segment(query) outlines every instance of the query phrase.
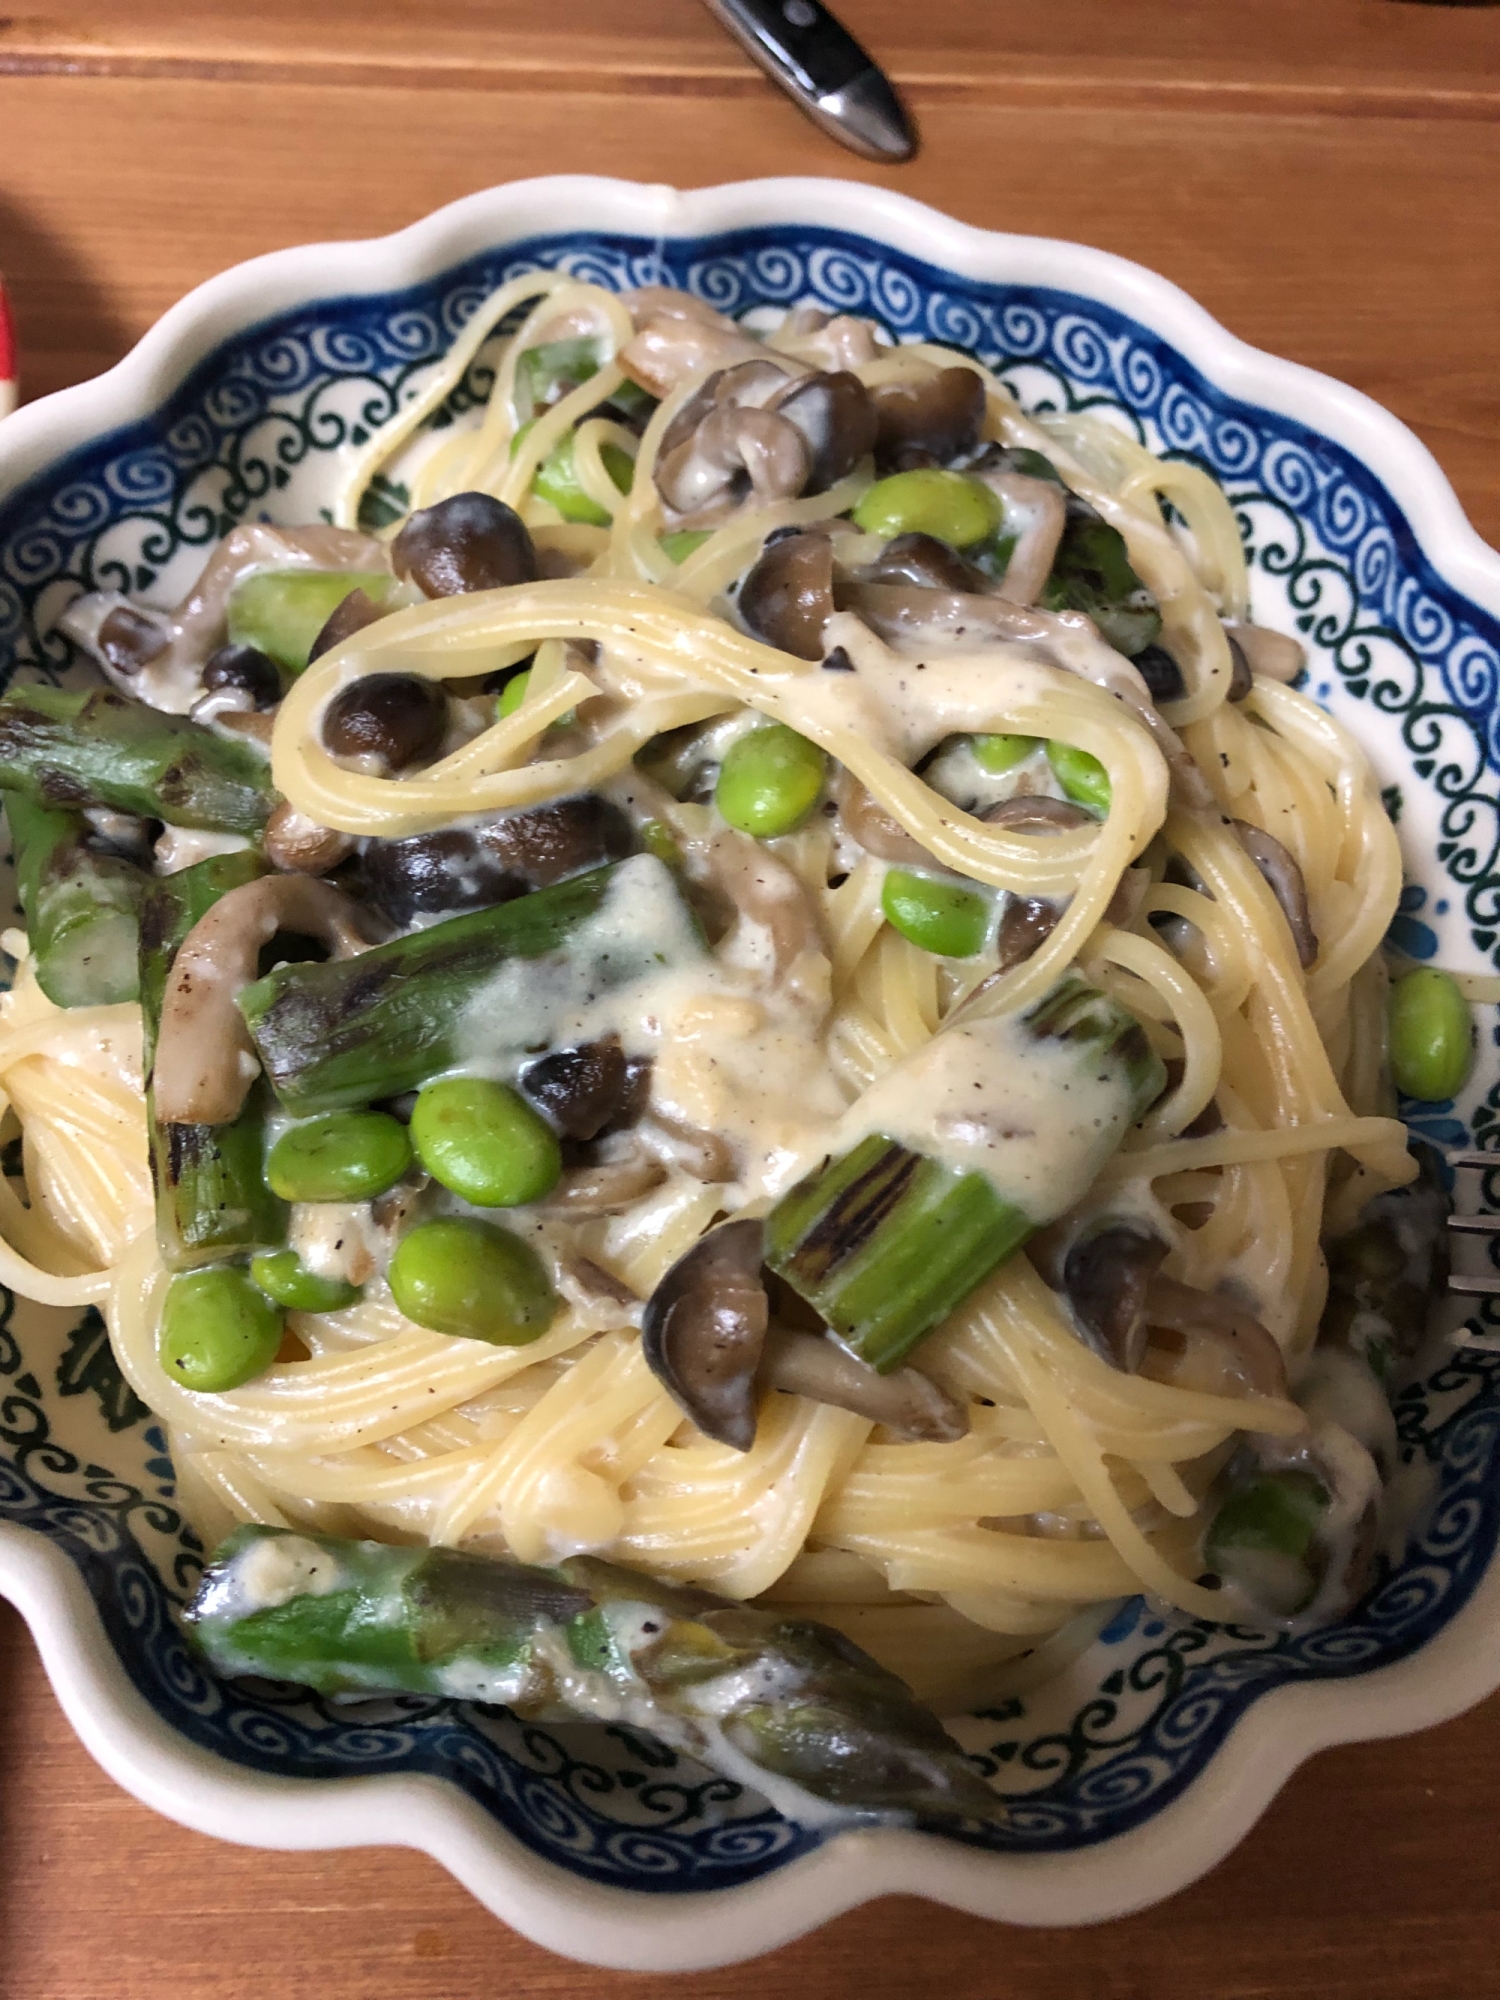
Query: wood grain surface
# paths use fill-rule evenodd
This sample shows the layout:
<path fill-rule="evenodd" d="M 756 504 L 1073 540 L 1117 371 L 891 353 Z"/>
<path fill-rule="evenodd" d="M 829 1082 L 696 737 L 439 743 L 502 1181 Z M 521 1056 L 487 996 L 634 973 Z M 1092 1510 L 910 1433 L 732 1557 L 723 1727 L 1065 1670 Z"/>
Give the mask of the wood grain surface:
<path fill-rule="evenodd" d="M 538 172 L 595 172 L 688 185 L 769 173 L 827 173 L 890 185 L 979 225 L 1084 239 L 1162 270 L 1246 339 L 1348 380 L 1396 410 L 1436 453 L 1481 533 L 1500 541 L 1500 10 L 1353 0 L 842 0 L 841 12 L 900 80 L 923 126 L 924 150 L 911 167 L 881 171 L 833 147 L 763 83 L 691 0 L 320 0 L 21 0 L 29 11 L 0 19 L 0 260 L 18 312 L 25 391 L 38 395 L 109 366 L 181 292 L 236 259 L 299 241 L 382 233 L 481 186 Z M 1370 2000 L 1487 2000 L 1500 1994 L 1493 1799 L 1500 1762 L 1500 1701 L 1416 1740 L 1329 1752 L 1298 1775 L 1242 1848 L 1203 1882 L 1156 1911 L 1082 1933 L 1010 1931 L 896 1900 L 851 1915 L 756 1967 L 693 1977 L 696 2000 L 795 1993 L 819 2000 L 895 2000 L 939 1990 L 957 2000 Z M 19 1619 L 0 1605 L 0 1997 L 10 2000 L 440 2000 L 664 1994 L 672 1982 L 578 1970 L 505 1933 L 428 1860 L 394 1850 L 288 1857 L 221 1846 L 160 1821 L 103 1779 L 63 1723 Z"/>

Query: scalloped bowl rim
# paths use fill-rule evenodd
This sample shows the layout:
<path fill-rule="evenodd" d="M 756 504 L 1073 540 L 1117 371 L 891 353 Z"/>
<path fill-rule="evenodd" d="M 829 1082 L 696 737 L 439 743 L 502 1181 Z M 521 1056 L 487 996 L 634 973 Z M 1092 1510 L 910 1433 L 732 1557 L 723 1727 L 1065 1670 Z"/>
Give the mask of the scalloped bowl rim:
<path fill-rule="evenodd" d="M 927 1834 L 882 1829 L 847 1832 L 771 1874 L 727 1890 L 650 1896 L 580 1880 L 525 1847 L 455 1788 L 436 1777 L 377 1775 L 309 1781 L 245 1771 L 182 1739 L 128 1682 L 78 1568 L 60 1551 L 26 1529 L 0 1522 L 0 1589 L 27 1621 L 58 1699 L 84 1746 L 114 1779 L 143 1802 L 189 1828 L 241 1844 L 293 1851 L 394 1844 L 428 1852 L 495 1914 L 534 1942 L 579 1960 L 625 1969 L 666 1972 L 725 1965 L 762 1954 L 863 1903 L 888 1894 L 913 1894 L 988 1918 L 1031 1925 L 1075 1925 L 1118 1917 L 1175 1893 L 1211 1869 L 1248 1831 L 1298 1765 L 1325 1747 L 1410 1733 L 1450 1718 L 1500 1688 L 1500 1563 L 1493 1562 L 1461 1611 L 1413 1656 L 1349 1680 L 1275 1687 L 1248 1706 L 1199 1778 L 1142 1826 L 1081 1851 L 1030 1856 L 984 1854 Z M 1222 392 L 1296 420 L 1343 446 L 1386 486 L 1431 567 L 1479 605 L 1500 616 L 1500 557 L 1477 536 L 1434 457 L 1403 423 L 1358 390 L 1239 341 L 1176 285 L 1120 256 L 1064 241 L 978 230 L 900 194 L 833 179 L 770 178 L 686 192 L 601 177 L 559 176 L 516 182 L 468 196 L 385 238 L 291 247 L 234 266 L 184 296 L 108 373 L 16 411 L 0 430 L 0 487 L 14 487 L 81 446 L 149 413 L 225 341 L 301 303 L 405 289 L 496 243 L 579 227 L 677 238 L 785 222 L 844 229 L 970 278 L 1054 287 L 1098 300 L 1158 332 Z"/>

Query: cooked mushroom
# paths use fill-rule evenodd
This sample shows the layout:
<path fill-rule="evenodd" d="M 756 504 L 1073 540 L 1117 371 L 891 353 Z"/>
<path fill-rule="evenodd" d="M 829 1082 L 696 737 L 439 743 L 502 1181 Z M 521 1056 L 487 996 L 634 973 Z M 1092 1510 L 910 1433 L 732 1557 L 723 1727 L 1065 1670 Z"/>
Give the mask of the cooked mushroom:
<path fill-rule="evenodd" d="M 792 379 L 785 366 L 761 353 L 756 358 L 710 374 L 680 407 L 661 437 L 657 461 L 675 452 L 693 437 L 701 424 L 716 409 L 723 406 L 762 408 L 777 399 Z"/>
<path fill-rule="evenodd" d="M 1094 816 L 1085 808 L 1071 801 L 1059 799 L 1046 795 L 1025 793 L 989 805 L 978 815 L 985 823 L 1018 832 L 1061 833 L 1096 824 Z"/>
<path fill-rule="evenodd" d="M 519 1079 L 521 1089 L 561 1136 L 579 1141 L 591 1141 L 617 1119 L 625 1100 L 628 1084 L 627 1064 L 618 1035 L 610 1034 L 590 1043 L 550 1053 L 524 1068 Z"/>
<path fill-rule="evenodd" d="M 1171 654 L 1158 644 L 1152 643 L 1133 656 L 1133 664 L 1145 682 L 1153 701 L 1158 704 L 1182 699 L 1186 692 L 1186 682 L 1181 669 Z"/>
<path fill-rule="evenodd" d="M 1005 510 L 1004 530 L 1015 542 L 997 591 L 1000 596 L 1019 605 L 1030 605 L 1038 599 L 1051 572 L 1066 525 L 1066 494 L 1056 483 L 1021 472 L 1009 466 L 980 465 L 974 471 L 999 497 Z"/>
<path fill-rule="evenodd" d="M 826 309 L 810 304 L 794 307 L 774 336 L 773 343 L 780 351 L 794 343 L 799 357 L 830 369 L 855 369 L 874 361 L 879 351 L 872 322 L 849 315 L 831 316 Z"/>
<path fill-rule="evenodd" d="M 104 664 L 123 676 L 134 676 L 166 650 L 170 643 L 171 635 L 160 622 L 127 603 L 119 603 L 109 610 L 99 623 L 95 643 Z"/>
<path fill-rule="evenodd" d="M 939 869 L 941 864 L 880 805 L 866 787 L 843 766 L 835 766 L 831 789 L 845 830 L 868 853 L 879 859 L 901 866 L 922 869 Z"/>
<path fill-rule="evenodd" d="M 323 943 L 336 958 L 355 955 L 374 941 L 367 913 L 330 884 L 299 874 L 265 876 L 226 893 L 191 930 L 178 951 L 165 992 L 153 1076 L 157 1117 L 165 1123 L 223 1125 L 236 1118 L 258 1070 L 250 1040 L 236 1003 L 240 991 L 255 978 L 259 952 L 280 930 L 304 935 Z"/>
<path fill-rule="evenodd" d="M 1145 1299 L 1145 1316 L 1152 1333 L 1152 1345 L 1169 1353 L 1175 1350 L 1160 1338 L 1163 1333 L 1179 1335 L 1182 1344 L 1174 1351 L 1181 1353 L 1196 1343 L 1216 1350 L 1245 1392 L 1286 1400 L 1289 1394 L 1284 1356 L 1273 1336 L 1255 1316 L 1218 1292 L 1211 1293 L 1179 1282 L 1156 1270 L 1151 1276 Z"/>
<path fill-rule="evenodd" d="M 1306 651 L 1299 641 L 1290 635 L 1243 621 L 1224 620 L 1226 634 L 1233 654 L 1237 652 L 1249 673 L 1287 684 L 1295 683 L 1308 663 Z"/>
<path fill-rule="evenodd" d="M 795 497 L 805 489 L 812 466 L 811 452 L 800 430 L 791 421 L 769 410 L 725 401 L 712 408 L 686 439 L 658 457 L 654 478 L 659 494 L 682 526 L 707 526 L 724 519 L 751 493 L 762 505 Z"/>
<path fill-rule="evenodd" d="M 652 1120 L 669 1145 L 678 1164 L 693 1177 L 707 1185 L 725 1184 L 735 1179 L 737 1168 L 733 1151 L 728 1141 L 720 1134 L 707 1131 L 675 1117 L 657 1105 L 652 1107 Z"/>
<path fill-rule="evenodd" d="M 775 978 L 783 978 L 802 952 L 823 950 L 823 939 L 808 891 L 793 870 L 771 854 L 756 840 L 728 828 L 715 833 L 702 853 L 702 866 L 716 889 L 730 902 L 741 919 L 764 927 L 771 940 Z"/>
<path fill-rule="evenodd" d="M 985 393 L 982 380 L 974 370 L 951 366 L 919 380 L 908 380 L 881 384 L 871 392 L 878 418 L 877 460 L 882 470 L 896 471 L 945 464 L 976 447 L 985 410 Z"/>
<path fill-rule="evenodd" d="M 232 694 L 242 699 L 243 706 L 262 712 L 274 708 L 282 699 L 282 683 L 280 671 L 268 655 L 253 646 L 229 643 L 216 650 L 205 664 L 201 678 L 202 689 L 209 694 Z"/>
<path fill-rule="evenodd" d="M 832 538 L 822 531 L 809 531 L 769 539 L 761 556 L 743 580 L 737 601 L 741 620 L 752 634 L 794 657 L 811 660 L 823 657 L 822 630 L 835 608 L 833 589 L 834 567 Z"/>
<path fill-rule="evenodd" d="M 1226 632 L 1232 670 L 1227 699 L 1232 704 L 1242 703 L 1253 690 L 1252 672 L 1247 655 L 1236 637 Z"/>
<path fill-rule="evenodd" d="M 340 645 L 356 633 L 379 621 L 385 614 L 363 589 L 355 589 L 342 599 L 327 619 L 309 648 L 309 665 Z"/>
<path fill-rule="evenodd" d="M 997 930 L 998 971 L 1004 973 L 1031 956 L 1055 929 L 1062 913 L 1059 905 L 1049 899 L 1011 895 L 1007 898 Z"/>
<path fill-rule="evenodd" d="M 812 493 L 823 492 L 870 455 L 874 447 L 877 425 L 875 409 L 857 375 L 842 370 L 811 375 L 794 385 L 775 405 L 776 413 L 795 426 L 802 435 L 811 455 L 811 469 L 804 489 Z"/>
<path fill-rule="evenodd" d="M 989 579 L 942 540 L 926 533 L 910 532 L 892 538 L 864 574 L 866 580 L 876 583 L 908 583 L 927 589 L 983 595 L 989 587 Z"/>
<path fill-rule="evenodd" d="M 465 491 L 411 514 L 391 545 L 391 560 L 397 575 L 415 581 L 429 599 L 506 587 L 537 580 L 537 553 L 529 531 L 513 508 L 486 493 Z"/>
<path fill-rule="evenodd" d="M 420 915 L 455 914 L 511 900 L 527 892 L 527 879 L 488 850 L 475 829 L 453 828 L 392 840 L 367 840 L 358 867 L 360 893 L 395 924 L 404 926 Z"/>
<path fill-rule="evenodd" d="M 738 1218 L 719 1225 L 697 1241 L 667 1272 L 646 1304 L 642 1325 L 642 1349 L 649 1368 L 690 1420 L 709 1438 L 743 1452 L 753 1447 L 756 1427 L 756 1379 L 769 1322 L 769 1305 L 761 1273 L 764 1231 L 759 1219 Z"/>
<path fill-rule="evenodd" d="M 575 1220 L 613 1213 L 628 1207 L 667 1180 L 668 1168 L 642 1145 L 633 1139 L 618 1153 L 566 1169 L 559 1182 L 540 1207 Z"/>
<path fill-rule="evenodd" d="M 695 376 L 765 358 L 767 350 L 751 336 L 741 333 L 733 322 L 699 300 L 658 286 L 636 292 L 630 303 L 637 331 L 616 357 L 626 376 L 655 397 L 662 398 Z M 786 363 L 789 372 L 797 364 Z"/>
<path fill-rule="evenodd" d="M 626 857 L 633 849 L 631 825 L 619 808 L 595 793 L 586 793 L 507 813 L 484 823 L 475 830 L 482 848 L 500 865 L 521 875 L 532 887 L 546 887 L 595 866 Z"/>
<path fill-rule="evenodd" d="M 321 737 L 328 751 L 337 757 L 368 762 L 383 774 L 398 772 L 431 759 L 440 747 L 447 728 L 447 702 L 441 686 L 422 675 L 390 672 L 366 675 L 340 688 L 323 711 Z"/>
<path fill-rule="evenodd" d="M 1231 823 L 1237 839 L 1270 888 L 1288 923 L 1301 967 L 1306 970 L 1317 960 L 1319 943 L 1312 921 L 1305 880 L 1299 864 L 1283 844 L 1262 829 L 1236 818 Z"/>
<path fill-rule="evenodd" d="M 772 1325 L 766 1337 L 761 1375 L 770 1388 L 850 1411 L 874 1421 L 910 1441 L 951 1442 L 966 1436 L 970 1427 L 966 1409 L 928 1376 L 910 1366 L 884 1374 L 877 1372 L 832 1338 Z"/>
<path fill-rule="evenodd" d="M 320 876 L 328 873 L 348 858 L 355 848 L 355 840 L 342 832 L 324 827 L 298 811 L 283 799 L 272 811 L 263 834 L 263 850 L 272 867 L 280 871 Z"/>
<path fill-rule="evenodd" d="M 1112 1366 L 1126 1373 L 1138 1372 L 1148 1344 L 1148 1299 L 1151 1285 L 1170 1247 L 1159 1235 L 1139 1223 L 1127 1220 L 1110 1222 L 1077 1238 L 1068 1249 L 1062 1267 L 1063 1291 L 1087 1346 Z"/>

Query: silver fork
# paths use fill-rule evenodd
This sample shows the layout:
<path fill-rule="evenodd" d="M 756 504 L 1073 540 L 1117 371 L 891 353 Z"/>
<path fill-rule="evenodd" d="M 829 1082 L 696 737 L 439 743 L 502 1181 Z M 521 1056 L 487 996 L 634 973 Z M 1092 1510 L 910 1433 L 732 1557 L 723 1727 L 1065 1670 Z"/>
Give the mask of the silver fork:
<path fill-rule="evenodd" d="M 1452 1235 L 1488 1237 L 1500 1236 L 1500 1214 L 1449 1216 L 1448 1228 Z M 1500 1273 L 1492 1277 L 1449 1276 L 1448 1290 L 1459 1297 L 1500 1297 Z M 1473 1169 L 1488 1172 L 1500 1170 L 1500 1152 L 1451 1152 L 1447 1155 L 1448 1163 L 1454 1170 Z"/>

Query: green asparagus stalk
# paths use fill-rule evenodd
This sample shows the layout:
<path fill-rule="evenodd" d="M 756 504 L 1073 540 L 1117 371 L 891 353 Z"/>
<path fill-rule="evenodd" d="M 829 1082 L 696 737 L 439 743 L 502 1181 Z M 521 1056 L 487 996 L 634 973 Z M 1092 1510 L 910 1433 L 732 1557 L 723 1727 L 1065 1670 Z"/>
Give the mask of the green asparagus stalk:
<path fill-rule="evenodd" d="M 219 1548 L 186 1615 L 189 1631 L 218 1672 L 296 1682 L 328 1695 L 401 1691 L 503 1703 L 525 1716 L 558 1714 L 631 1724 L 763 1791 L 792 1817 L 994 1821 L 1001 1805 L 936 1720 L 899 1681 L 833 1630 L 579 1556 L 547 1570 L 449 1549 L 394 1547 L 247 1525 Z"/>
<path fill-rule="evenodd" d="M 702 955 L 703 941 L 667 867 L 652 855 L 638 855 L 504 904 L 448 920 L 338 963 L 284 965 L 245 989 L 239 1001 L 267 1077 L 284 1107 L 300 1116 L 353 1107 L 398 1094 L 464 1062 L 497 1060 L 546 1045 L 551 1024 L 601 992 Z"/>
<path fill-rule="evenodd" d="M 1080 611 L 1093 618 L 1111 645 L 1132 658 L 1157 639 L 1161 626 L 1160 614 L 1152 595 L 1132 567 L 1124 540 L 1117 530 L 1075 504 L 1070 508 L 1068 522 L 1040 601 L 1047 609 Z"/>
<path fill-rule="evenodd" d="M 253 646 L 294 676 L 307 669 L 312 646 L 335 609 L 357 588 L 379 605 L 392 586 L 392 576 L 383 572 L 323 571 L 304 567 L 254 572 L 237 584 L 228 601 L 226 617 L 227 635 L 231 643 Z"/>
<path fill-rule="evenodd" d="M 14 791 L 4 794 L 18 888 L 38 982 L 49 1000 L 64 1008 L 127 1002 L 138 997 L 138 910 L 149 878 L 135 866 L 90 844 L 87 823 L 79 813 L 52 810 Z"/>
<path fill-rule="evenodd" d="M 1330 1494 L 1310 1473 L 1288 1469 L 1262 1473 L 1228 1495 L 1215 1517 L 1205 1539 L 1204 1554 L 1210 1568 L 1278 1617 L 1290 1617 L 1304 1608 L 1316 1593 L 1321 1571 L 1317 1537 L 1329 1509 Z"/>
<path fill-rule="evenodd" d="M 48 807 L 104 806 L 179 826 L 251 834 L 262 830 L 275 799 L 266 761 L 255 751 L 184 717 L 165 714 L 107 688 L 84 692 L 30 684 L 10 690 L 0 702 L 0 786 Z"/>
<path fill-rule="evenodd" d="M 1009 1200 L 1001 1191 L 1006 1141 L 999 1141 L 994 1175 L 955 1168 L 877 1131 L 814 1172 L 783 1196 L 766 1219 L 766 1261 L 868 1364 L 885 1373 L 899 1366 L 913 1347 L 1033 1233 L 1081 1196 L 1121 1137 L 1164 1088 L 1165 1072 L 1133 1016 L 1073 973 L 1019 1020 L 1019 1029 L 1043 1058 L 1043 1044 L 1056 1041 L 1077 1052 L 1079 1078 L 1092 1074 L 1109 1087 L 1112 1117 L 1071 1125 L 1061 1112 L 1050 1144 L 1070 1155 L 1046 1182 L 1067 1195 L 1053 1207 L 1046 1196 Z M 914 1075 L 912 1096 L 920 1106 L 925 1082 Z M 1008 1048 L 997 1061 L 1024 1059 Z M 969 1109 L 982 1113 L 982 1095 Z"/>
<path fill-rule="evenodd" d="M 188 932 L 221 896 L 266 872 L 260 856 L 248 851 L 215 857 L 150 884 L 141 919 L 140 977 L 151 1159 L 156 1195 L 157 1235 L 164 1262 L 173 1271 L 281 1245 L 286 1236 L 286 1207 L 266 1186 L 263 1171 L 266 1092 L 253 1089 L 235 1122 L 223 1127 L 166 1122 L 157 1119 L 151 1080 L 163 998 L 172 962 Z"/>

